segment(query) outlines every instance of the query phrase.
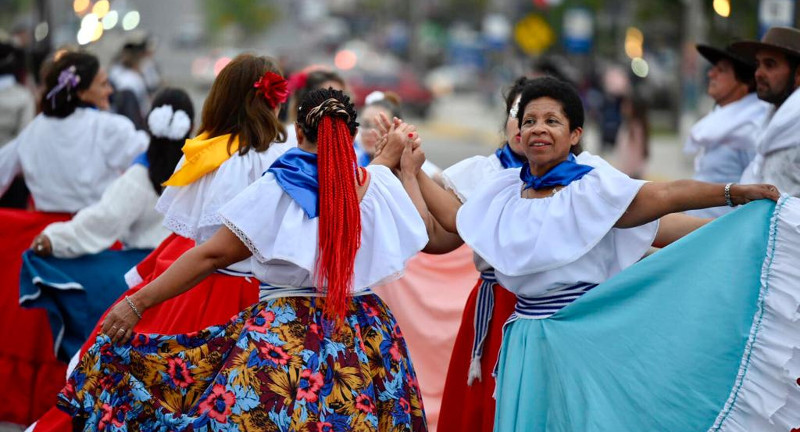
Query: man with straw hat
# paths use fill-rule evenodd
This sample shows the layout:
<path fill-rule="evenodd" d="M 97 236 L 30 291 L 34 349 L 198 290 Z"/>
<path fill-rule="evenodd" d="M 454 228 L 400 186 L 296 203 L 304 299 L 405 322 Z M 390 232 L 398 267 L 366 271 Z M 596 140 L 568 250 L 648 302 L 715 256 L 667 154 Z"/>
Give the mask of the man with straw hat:
<path fill-rule="evenodd" d="M 716 108 L 693 126 L 687 139 L 684 150 L 688 154 L 696 154 L 694 180 L 719 183 L 738 182 L 742 174 L 755 156 L 757 142 L 769 105 L 758 98 L 755 92 L 756 88 L 754 73 L 756 68 L 755 61 L 733 52 L 729 46 L 721 49 L 707 45 L 697 45 L 697 51 L 713 65 L 708 72 L 709 79 L 707 93 L 716 103 Z M 718 217 L 730 211 L 731 207 L 723 206 L 686 212 L 699 217 Z"/>
<path fill-rule="evenodd" d="M 759 98 L 772 104 L 775 108 L 768 115 L 768 120 L 759 139 L 756 157 L 744 172 L 741 181 L 745 183 L 768 182 L 775 185 L 783 192 L 800 197 L 800 120 L 800 94 L 797 90 L 800 84 L 800 30 L 788 27 L 771 27 L 760 41 L 743 41 L 732 44 L 732 49 L 738 53 L 756 60 L 757 68 L 755 73 L 756 89 Z"/>

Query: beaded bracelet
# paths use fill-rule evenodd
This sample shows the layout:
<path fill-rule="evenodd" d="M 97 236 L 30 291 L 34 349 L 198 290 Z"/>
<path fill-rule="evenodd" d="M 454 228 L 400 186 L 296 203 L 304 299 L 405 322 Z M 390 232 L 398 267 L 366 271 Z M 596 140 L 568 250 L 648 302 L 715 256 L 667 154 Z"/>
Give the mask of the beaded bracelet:
<path fill-rule="evenodd" d="M 731 186 L 735 184 L 733 183 L 727 183 L 724 188 L 724 195 L 727 206 L 734 207 L 736 206 L 732 201 L 730 193 Z"/>
<path fill-rule="evenodd" d="M 124 297 L 126 301 L 135 314 L 137 315 L 139 319 L 142 319 L 142 315 L 138 309 L 130 299 L 128 296 L 126 296 Z"/>

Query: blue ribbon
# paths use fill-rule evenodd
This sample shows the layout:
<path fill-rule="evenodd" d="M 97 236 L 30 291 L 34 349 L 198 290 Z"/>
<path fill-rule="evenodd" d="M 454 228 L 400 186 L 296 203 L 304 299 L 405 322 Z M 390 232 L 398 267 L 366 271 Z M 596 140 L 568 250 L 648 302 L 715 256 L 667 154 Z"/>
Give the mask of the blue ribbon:
<path fill-rule="evenodd" d="M 147 152 L 143 152 L 133 160 L 132 165 L 134 165 L 138 164 L 144 166 L 144 167 L 149 169 L 150 165 L 147 155 Z"/>
<path fill-rule="evenodd" d="M 525 161 L 520 173 L 520 178 L 525 184 L 524 189 L 532 188 L 536 190 L 558 186 L 565 186 L 576 180 L 580 179 L 594 168 L 593 167 L 577 163 L 574 155 L 570 153 L 567 160 L 563 161 L 551 169 L 542 176 L 538 177 L 532 174 L 531 175 L 529 163 Z"/>
<path fill-rule="evenodd" d="M 319 183 L 318 178 L 317 155 L 293 147 L 276 160 L 267 171 L 272 173 L 281 187 L 304 211 L 311 220 L 319 216 Z"/>
<path fill-rule="evenodd" d="M 503 147 L 499 148 L 495 151 L 495 155 L 497 156 L 501 163 L 504 169 L 513 168 L 517 168 L 523 166 L 526 162 L 525 157 L 517 154 L 513 151 L 507 142 Z"/>

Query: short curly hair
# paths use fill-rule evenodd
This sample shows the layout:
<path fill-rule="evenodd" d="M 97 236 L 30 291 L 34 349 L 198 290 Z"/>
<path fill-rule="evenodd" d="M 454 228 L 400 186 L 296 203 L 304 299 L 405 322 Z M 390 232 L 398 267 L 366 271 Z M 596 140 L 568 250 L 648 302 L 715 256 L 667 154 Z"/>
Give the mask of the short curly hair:
<path fill-rule="evenodd" d="M 526 84 L 521 97 L 517 117 L 520 127 L 524 116 L 525 108 L 531 101 L 544 97 L 552 98 L 560 103 L 569 122 L 569 130 L 573 131 L 578 128 L 582 128 L 584 123 L 584 109 L 583 104 L 577 91 L 571 84 L 553 77 L 546 76 L 529 80 Z"/>

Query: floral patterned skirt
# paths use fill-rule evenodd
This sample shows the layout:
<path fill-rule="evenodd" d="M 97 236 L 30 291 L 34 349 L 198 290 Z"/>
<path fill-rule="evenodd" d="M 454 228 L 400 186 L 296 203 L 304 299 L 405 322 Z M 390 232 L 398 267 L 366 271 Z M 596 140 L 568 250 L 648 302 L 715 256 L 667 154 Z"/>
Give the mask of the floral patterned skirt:
<path fill-rule="evenodd" d="M 426 431 L 427 427 L 418 384 L 402 333 L 387 307 L 375 294 L 353 297 L 344 325 L 336 326 L 322 314 L 323 299 L 319 297 L 283 297 L 258 303 L 243 311 L 226 324 L 187 334 L 175 335 L 136 334 L 130 345 L 113 345 L 106 335 L 99 335 L 96 342 L 84 356 L 59 396 L 58 406 L 70 414 L 89 431 L 164 430 L 241 431 Z"/>

